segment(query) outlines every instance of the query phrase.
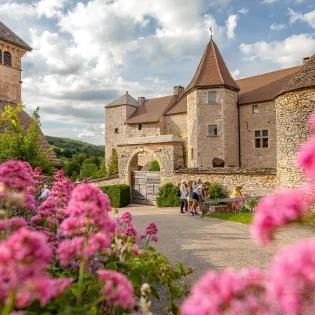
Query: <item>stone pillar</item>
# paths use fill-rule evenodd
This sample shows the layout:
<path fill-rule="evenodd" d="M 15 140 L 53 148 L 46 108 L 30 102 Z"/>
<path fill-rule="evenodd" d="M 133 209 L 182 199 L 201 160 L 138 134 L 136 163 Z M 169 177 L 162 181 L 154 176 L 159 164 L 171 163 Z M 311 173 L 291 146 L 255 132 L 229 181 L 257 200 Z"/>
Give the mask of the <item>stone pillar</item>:
<path fill-rule="evenodd" d="M 310 134 L 310 130 L 308 122 L 309 117 L 315 108 L 315 92 L 314 88 L 304 88 L 306 89 L 297 90 L 283 94 L 277 97 L 275 101 L 276 113 L 277 141 L 277 181 L 279 186 L 289 188 L 298 186 L 305 181 L 302 171 L 296 167 L 295 158 L 296 153 L 301 144 L 306 141 Z"/>

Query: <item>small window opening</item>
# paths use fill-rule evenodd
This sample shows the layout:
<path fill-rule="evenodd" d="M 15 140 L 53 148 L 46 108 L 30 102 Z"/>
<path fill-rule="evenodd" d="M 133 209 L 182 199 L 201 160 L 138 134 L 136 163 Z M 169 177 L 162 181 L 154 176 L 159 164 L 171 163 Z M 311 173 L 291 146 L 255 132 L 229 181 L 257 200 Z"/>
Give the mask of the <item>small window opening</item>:
<path fill-rule="evenodd" d="M 138 130 L 142 130 L 142 124 L 138 124 Z"/>
<path fill-rule="evenodd" d="M 191 148 L 191 159 L 193 160 L 194 159 L 194 155 L 193 148 Z"/>
<path fill-rule="evenodd" d="M 210 91 L 212 92 L 208 92 L 208 104 L 212 104 L 217 102 L 216 99 L 216 92 L 214 91 Z"/>
<path fill-rule="evenodd" d="M 118 128 L 115 128 L 115 133 L 118 134 Z"/>
<path fill-rule="evenodd" d="M 208 125 L 208 135 L 211 136 L 217 136 L 217 125 Z"/>
<path fill-rule="evenodd" d="M 0 64 L 2 64 L 2 50 L 0 48 Z"/>
<path fill-rule="evenodd" d="M 258 114 L 258 105 L 253 105 L 252 108 L 252 114 Z"/>
<path fill-rule="evenodd" d="M 268 130 L 258 130 L 260 131 L 255 131 L 255 148 L 268 148 L 269 142 L 269 135 Z"/>
<path fill-rule="evenodd" d="M 5 53 L 4 51 L 4 65 L 6 66 L 10 66 L 11 68 L 12 64 L 12 57 L 10 53 L 6 51 Z"/>

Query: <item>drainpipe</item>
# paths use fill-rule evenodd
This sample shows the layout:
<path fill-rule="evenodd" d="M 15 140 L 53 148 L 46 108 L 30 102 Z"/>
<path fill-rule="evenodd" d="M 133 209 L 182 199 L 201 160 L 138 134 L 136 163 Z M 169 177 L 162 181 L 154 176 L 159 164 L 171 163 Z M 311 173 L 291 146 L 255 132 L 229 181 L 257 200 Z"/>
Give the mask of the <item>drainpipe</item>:
<path fill-rule="evenodd" d="M 240 108 L 239 103 L 237 103 L 238 115 L 238 141 L 239 157 L 239 167 L 241 167 L 241 144 L 240 129 Z M 238 91 L 237 93 L 237 100 L 238 98 Z"/>

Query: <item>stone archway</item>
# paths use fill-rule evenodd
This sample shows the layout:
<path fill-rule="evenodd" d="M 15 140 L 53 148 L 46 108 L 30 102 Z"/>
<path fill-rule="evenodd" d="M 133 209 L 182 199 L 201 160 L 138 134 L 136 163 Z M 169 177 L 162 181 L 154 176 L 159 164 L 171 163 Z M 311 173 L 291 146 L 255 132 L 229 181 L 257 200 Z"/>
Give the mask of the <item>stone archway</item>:
<path fill-rule="evenodd" d="M 161 176 L 159 172 L 163 170 L 163 166 L 160 160 L 153 150 L 146 148 L 138 148 L 132 152 L 129 159 L 127 163 L 128 177 L 127 182 L 131 188 L 131 192 L 132 202 L 135 203 L 150 205 L 156 205 L 156 200 L 158 192 L 161 182 Z M 152 160 L 156 160 L 159 164 L 160 168 L 160 171 L 149 171 L 149 169 L 144 167 Z M 142 162 L 139 162 L 141 158 Z"/>

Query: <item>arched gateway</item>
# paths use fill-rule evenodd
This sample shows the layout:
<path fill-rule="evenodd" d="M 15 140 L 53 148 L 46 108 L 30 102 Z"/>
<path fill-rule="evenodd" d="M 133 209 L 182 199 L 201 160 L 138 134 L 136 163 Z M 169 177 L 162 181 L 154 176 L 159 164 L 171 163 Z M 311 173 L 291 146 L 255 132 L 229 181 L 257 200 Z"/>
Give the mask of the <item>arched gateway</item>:
<path fill-rule="evenodd" d="M 164 135 L 157 137 L 147 137 L 147 139 L 140 138 L 127 139 L 118 144 L 119 170 L 119 176 L 125 178 L 125 183 L 131 186 L 132 202 L 150 205 L 156 205 L 156 199 L 159 187 L 169 180 L 169 176 L 173 173 L 175 168 L 183 167 L 182 146 L 182 139 L 171 135 Z M 154 160 L 157 161 L 160 167 L 160 172 L 155 172 L 149 171 L 150 162 Z"/>

